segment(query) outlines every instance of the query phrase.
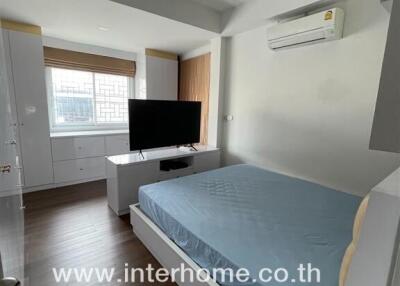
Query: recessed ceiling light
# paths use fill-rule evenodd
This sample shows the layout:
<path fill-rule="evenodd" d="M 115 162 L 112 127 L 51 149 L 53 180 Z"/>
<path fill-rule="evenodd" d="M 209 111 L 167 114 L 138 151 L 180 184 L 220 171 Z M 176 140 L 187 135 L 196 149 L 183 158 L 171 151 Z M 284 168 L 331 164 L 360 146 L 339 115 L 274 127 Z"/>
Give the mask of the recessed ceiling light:
<path fill-rule="evenodd" d="M 106 31 L 104 32 L 111 30 L 107 27 L 102 26 L 98 26 L 98 29 L 101 31 Z"/>

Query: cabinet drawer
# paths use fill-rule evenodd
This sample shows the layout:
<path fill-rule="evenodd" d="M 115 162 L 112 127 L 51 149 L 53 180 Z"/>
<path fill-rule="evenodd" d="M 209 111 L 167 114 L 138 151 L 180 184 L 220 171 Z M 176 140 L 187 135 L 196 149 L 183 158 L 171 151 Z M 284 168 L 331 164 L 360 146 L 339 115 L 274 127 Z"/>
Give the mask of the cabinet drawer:
<path fill-rule="evenodd" d="M 95 178 L 105 178 L 105 157 L 100 157 L 98 158 L 92 158 L 72 160 L 54 162 L 54 171 L 55 183 L 60 183 Z"/>
<path fill-rule="evenodd" d="M 106 147 L 106 152 L 107 156 L 119 155 L 126 154 L 130 152 L 129 139 L 129 135 L 127 134 L 125 135 L 119 135 L 107 136 L 105 137 Z"/>
<path fill-rule="evenodd" d="M 104 137 L 77 137 L 75 138 L 62 138 L 52 139 L 52 145 L 53 161 L 58 161 L 85 158 L 105 156 Z"/>

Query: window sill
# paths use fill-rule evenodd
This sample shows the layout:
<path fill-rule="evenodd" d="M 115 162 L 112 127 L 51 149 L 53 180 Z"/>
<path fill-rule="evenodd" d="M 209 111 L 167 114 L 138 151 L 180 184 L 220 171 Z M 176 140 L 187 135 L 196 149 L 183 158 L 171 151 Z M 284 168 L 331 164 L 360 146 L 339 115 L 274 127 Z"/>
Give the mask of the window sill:
<path fill-rule="evenodd" d="M 97 130 L 93 131 L 83 131 L 63 132 L 51 132 L 50 134 L 50 138 L 58 138 L 77 137 L 98 136 L 112 135 L 129 134 L 129 130 Z"/>

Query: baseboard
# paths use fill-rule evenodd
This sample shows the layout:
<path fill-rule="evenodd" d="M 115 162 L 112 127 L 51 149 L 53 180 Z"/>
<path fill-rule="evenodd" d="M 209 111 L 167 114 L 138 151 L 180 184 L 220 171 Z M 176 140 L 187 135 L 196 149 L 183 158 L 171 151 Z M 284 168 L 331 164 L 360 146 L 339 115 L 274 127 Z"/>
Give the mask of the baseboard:
<path fill-rule="evenodd" d="M 21 193 L 22 193 L 20 189 L 16 189 L 14 190 L 9 190 L 1 191 L 0 194 L 0 198 L 4 197 L 8 197 L 21 195 Z"/>
<path fill-rule="evenodd" d="M 45 185 L 30 187 L 23 188 L 22 192 L 24 193 L 28 193 L 46 190 L 59 188 L 69 186 L 85 183 L 102 180 L 104 180 L 107 178 L 103 177 L 95 177 L 97 178 L 93 178 L 80 180 L 69 182 L 53 184 L 49 184 Z"/>

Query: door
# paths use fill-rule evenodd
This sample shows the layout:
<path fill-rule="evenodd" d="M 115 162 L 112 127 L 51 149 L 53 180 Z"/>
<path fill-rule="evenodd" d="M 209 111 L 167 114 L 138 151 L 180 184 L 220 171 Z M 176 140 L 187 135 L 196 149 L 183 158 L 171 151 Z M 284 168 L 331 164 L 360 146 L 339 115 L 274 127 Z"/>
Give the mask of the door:
<path fill-rule="evenodd" d="M 3 33 L 0 31 L 0 285 L 16 285 L 16 280 L 11 279 L 10 277 L 23 281 L 24 275 L 24 219 L 22 207 L 22 199 L 21 180 L 18 151 L 18 143 L 16 139 L 17 130 L 16 117 L 13 113 L 14 108 L 10 100 L 9 81 L 6 68 L 5 55 L 5 46 L 7 43 L 3 41 Z"/>
<path fill-rule="evenodd" d="M 19 124 L 18 128 L 24 172 L 24 183 L 25 187 L 30 187 L 50 184 L 53 183 L 53 172 L 51 152 L 50 133 L 45 77 L 45 72 L 42 39 L 40 35 L 17 31 L 8 30 L 4 42 L 9 44 L 9 56 L 6 60 L 11 68 L 13 78 L 13 82 L 11 96 L 15 98 Z"/>

